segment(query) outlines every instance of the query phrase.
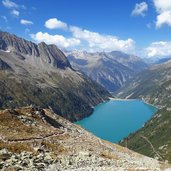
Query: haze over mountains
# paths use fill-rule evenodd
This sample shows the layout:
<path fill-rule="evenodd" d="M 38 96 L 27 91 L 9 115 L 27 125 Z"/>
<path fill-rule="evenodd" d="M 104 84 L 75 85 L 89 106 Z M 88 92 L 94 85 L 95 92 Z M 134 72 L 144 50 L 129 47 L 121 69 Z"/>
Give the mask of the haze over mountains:
<path fill-rule="evenodd" d="M 110 95 L 106 90 L 83 74 L 79 72 L 74 70 L 65 56 L 55 45 L 48 45 L 44 43 L 40 43 L 37 45 L 31 42 L 17 37 L 6 32 L 1 31 L 0 34 L 0 108 L 12 108 L 34 104 L 43 107 L 50 107 L 61 115 L 70 120 L 78 120 L 88 115 L 92 112 L 92 107 L 103 101 L 107 99 Z"/>
<path fill-rule="evenodd" d="M 70 52 L 65 52 L 66 55 L 68 59 L 73 67 L 74 68 L 81 71 L 98 83 L 102 85 L 104 87 L 110 92 L 114 92 L 123 86 L 125 82 L 134 76 L 138 73 L 147 68 L 148 66 L 142 59 L 138 57 L 133 55 L 129 55 L 119 51 L 114 51 L 106 53 L 105 52 L 89 53 L 85 51 L 74 51 Z"/>

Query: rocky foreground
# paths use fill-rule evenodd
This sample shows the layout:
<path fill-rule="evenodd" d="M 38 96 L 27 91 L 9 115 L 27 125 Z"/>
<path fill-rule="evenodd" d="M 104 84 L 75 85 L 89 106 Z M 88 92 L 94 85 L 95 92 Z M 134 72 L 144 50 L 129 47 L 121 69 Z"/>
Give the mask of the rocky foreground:
<path fill-rule="evenodd" d="M 66 120 L 52 112 L 50 109 L 41 109 L 34 107 L 26 107 L 14 110 L 4 110 L 0 111 L 0 170 L 9 171 L 17 171 L 21 170 L 26 171 L 39 171 L 43 170 L 50 171 L 106 171 L 142 170 L 157 171 L 168 169 L 169 165 L 160 162 L 151 158 L 139 154 L 117 145 L 100 139 L 78 126 Z"/>

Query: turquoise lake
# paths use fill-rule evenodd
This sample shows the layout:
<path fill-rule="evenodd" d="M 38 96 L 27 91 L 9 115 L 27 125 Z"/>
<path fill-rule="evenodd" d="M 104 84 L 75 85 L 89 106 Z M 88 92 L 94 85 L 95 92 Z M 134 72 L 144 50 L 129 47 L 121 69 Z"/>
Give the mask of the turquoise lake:
<path fill-rule="evenodd" d="M 94 108 L 94 112 L 88 117 L 78 122 L 77 123 L 87 130 L 91 132 L 97 136 L 103 139 L 116 143 L 126 137 L 131 133 L 132 133 L 136 131 L 144 125 L 146 121 L 150 119 L 155 112 L 157 112 L 157 108 L 147 104 L 140 100 L 127 100 L 129 101 L 123 100 L 109 100 L 109 101 L 102 103 L 98 105 Z"/>

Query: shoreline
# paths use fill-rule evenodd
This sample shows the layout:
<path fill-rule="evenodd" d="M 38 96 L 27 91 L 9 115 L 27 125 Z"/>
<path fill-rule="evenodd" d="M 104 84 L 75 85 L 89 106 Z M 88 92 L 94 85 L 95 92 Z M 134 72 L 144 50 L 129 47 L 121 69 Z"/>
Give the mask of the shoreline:
<path fill-rule="evenodd" d="M 156 105 L 156 106 L 148 102 L 144 99 L 142 97 L 142 101 L 146 104 L 151 106 L 159 110 L 162 109 Z"/>
<path fill-rule="evenodd" d="M 146 104 L 151 106 L 159 110 L 160 108 L 161 110 L 161 108 L 152 104 L 148 102 L 144 99 L 123 99 L 119 98 L 109 97 L 110 100 L 123 101 L 133 101 L 137 100 L 142 101 Z"/>
<path fill-rule="evenodd" d="M 146 100 L 141 100 L 146 104 L 149 105 L 159 110 L 160 108 L 152 104 L 145 101 Z"/>
<path fill-rule="evenodd" d="M 118 101 L 141 101 L 145 104 L 153 107 L 157 109 L 158 110 L 162 109 L 161 108 L 152 104 L 147 102 L 147 101 L 144 100 L 146 99 L 125 99 L 127 98 L 124 99 L 120 98 L 108 97 L 108 100 L 105 100 L 95 106 L 91 106 L 91 110 L 92 108 L 91 112 L 90 112 L 84 117 L 78 120 L 74 121 L 74 123 L 78 122 L 84 119 L 89 117 L 93 114 L 94 110 L 94 109 L 96 106 L 109 101 L 109 100 Z"/>
<path fill-rule="evenodd" d="M 123 101 L 128 101 L 141 100 L 139 99 L 123 99 L 119 98 L 109 97 L 110 100 Z"/>

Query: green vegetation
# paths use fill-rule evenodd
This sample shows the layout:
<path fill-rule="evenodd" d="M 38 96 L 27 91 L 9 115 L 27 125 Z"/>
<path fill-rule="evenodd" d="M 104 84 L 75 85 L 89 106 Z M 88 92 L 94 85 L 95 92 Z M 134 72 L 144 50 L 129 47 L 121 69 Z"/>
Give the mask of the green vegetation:
<path fill-rule="evenodd" d="M 144 127 L 135 133 L 130 135 L 130 136 L 120 143 L 121 145 L 126 146 L 126 144 L 128 148 L 145 155 L 158 158 L 161 160 L 167 160 L 171 163 L 171 112 L 166 110 L 166 108 L 160 110 L 155 114 L 151 120 L 146 123 Z"/>
<path fill-rule="evenodd" d="M 144 125 L 144 127 L 135 133 L 130 135 L 129 137 L 123 140 L 120 144 L 145 155 L 158 158 L 161 160 L 167 160 L 171 163 L 171 95 L 170 97 L 171 91 L 171 62 L 167 62 L 167 63 L 160 65 L 154 67 L 140 74 L 131 82 L 126 85 L 121 91 L 120 96 L 126 98 L 124 97 L 135 98 L 142 98 L 146 101 L 155 105 L 161 108 L 153 117 L 153 118 Z"/>

